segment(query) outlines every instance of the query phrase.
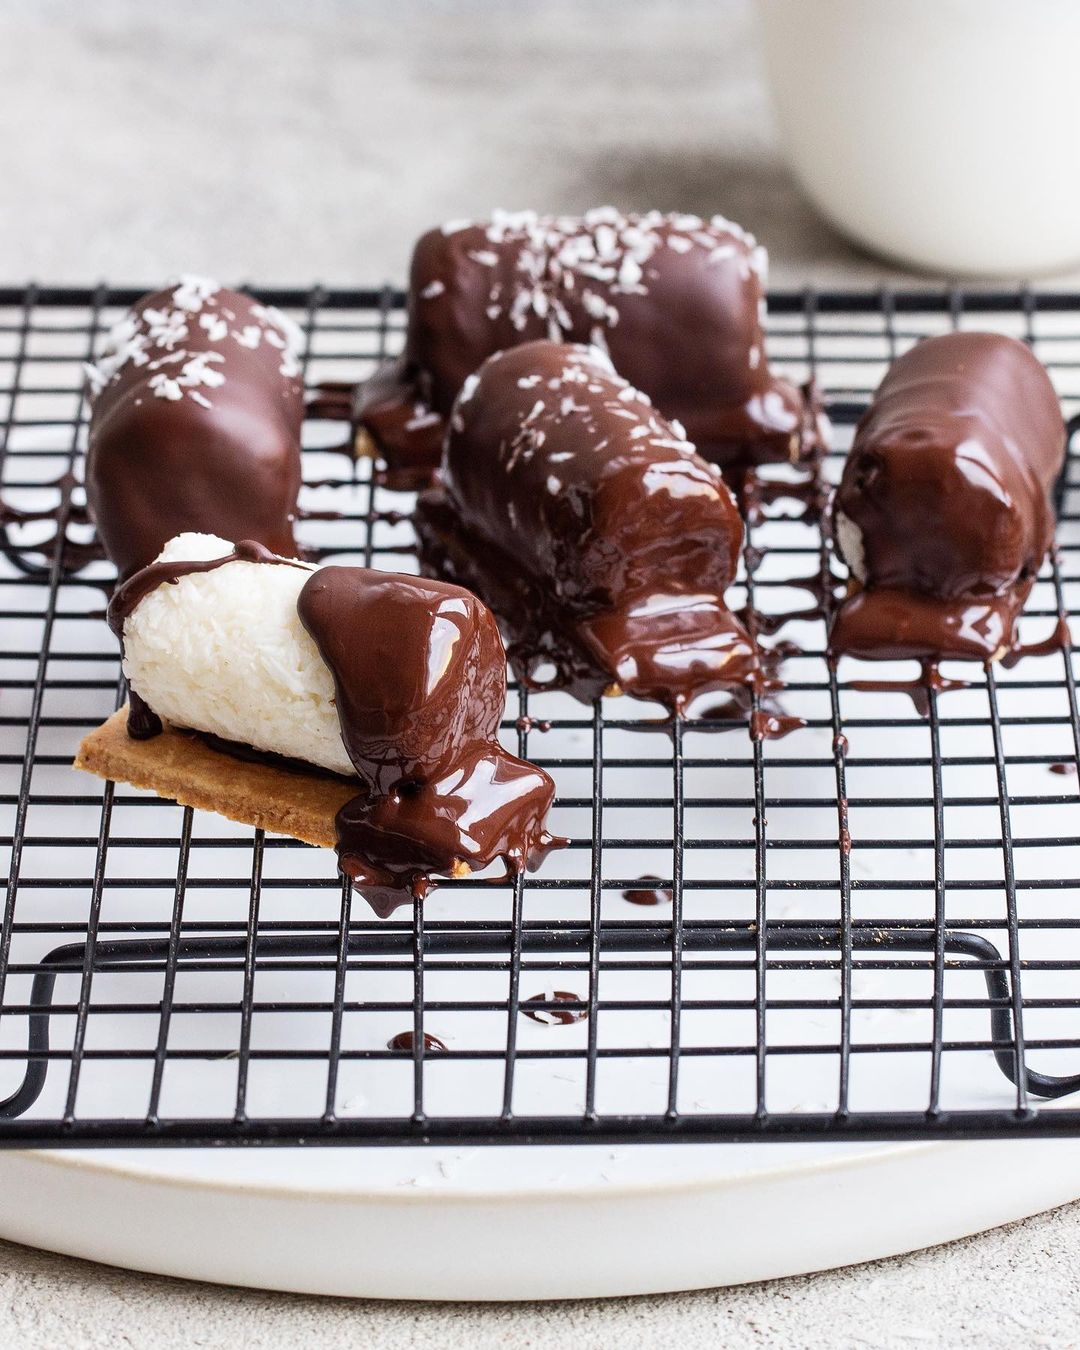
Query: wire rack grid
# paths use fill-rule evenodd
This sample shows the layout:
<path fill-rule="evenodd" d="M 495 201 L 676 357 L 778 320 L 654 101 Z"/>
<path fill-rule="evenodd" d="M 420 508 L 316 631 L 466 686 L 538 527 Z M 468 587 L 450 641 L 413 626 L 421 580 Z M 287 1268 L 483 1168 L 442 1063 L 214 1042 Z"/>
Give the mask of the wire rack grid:
<path fill-rule="evenodd" d="M 123 699 L 118 653 L 102 619 L 112 573 L 94 554 L 78 476 L 86 429 L 81 366 L 138 290 L 31 287 L 0 289 L 0 486 L 5 509 L 0 570 L 0 844 L 7 858 L 0 928 L 0 1143 L 11 1145 L 666 1141 L 1076 1133 L 1080 1109 L 1050 1103 L 1080 1086 L 1080 733 L 1073 648 L 1034 650 L 1013 669 L 946 666 L 958 688 L 924 690 L 921 711 L 901 689 L 864 684 L 912 677 L 910 669 L 826 660 L 820 578 L 835 571 L 828 542 L 795 497 L 777 496 L 747 533 L 756 564 L 738 586 L 767 643 L 785 643 L 785 708 L 807 724 L 782 740 L 756 741 L 718 706 L 699 706 L 672 727 L 651 707 L 619 698 L 586 708 L 561 694 L 510 687 L 505 743 L 551 770 L 559 789 L 553 824 L 571 846 L 513 886 L 481 880 L 446 883 L 406 918 L 378 920 L 336 875 L 331 855 L 74 772 L 75 744 Z M 922 336 L 957 326 L 989 327 L 1027 339 L 1052 372 L 1068 416 L 1080 409 L 1080 295 L 978 292 L 806 293 L 770 297 L 770 357 L 787 374 L 819 381 L 838 435 L 825 472 L 835 482 L 853 426 L 890 359 Z M 369 462 L 352 462 L 342 422 L 307 422 L 301 536 L 316 557 L 415 571 L 409 498 L 378 485 Z M 355 381 L 401 344 L 404 299 L 398 292 L 315 289 L 259 292 L 301 322 L 308 384 Z M 1021 635 L 1036 644 L 1077 607 L 1080 507 L 1071 454 L 1062 491 L 1058 549 L 1034 589 Z"/>

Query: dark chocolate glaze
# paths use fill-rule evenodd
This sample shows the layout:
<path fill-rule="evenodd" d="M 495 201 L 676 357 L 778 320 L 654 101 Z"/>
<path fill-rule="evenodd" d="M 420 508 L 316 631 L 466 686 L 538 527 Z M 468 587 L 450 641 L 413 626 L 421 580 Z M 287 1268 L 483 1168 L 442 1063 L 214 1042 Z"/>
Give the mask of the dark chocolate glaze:
<path fill-rule="evenodd" d="M 964 332 L 929 338 L 916 346 L 892 365 L 859 425 L 833 505 L 834 535 L 857 582 L 835 616 L 830 639 L 833 650 L 868 658 L 998 659 L 1016 645 L 1016 622 L 1052 540 L 1054 524 L 1051 492 L 1064 460 L 1065 437 L 1060 405 L 1045 370 L 1024 343 L 992 333 Z"/>
<path fill-rule="evenodd" d="M 313 572 L 300 594 L 297 611 L 333 676 L 343 743 L 365 789 L 337 813 L 338 853 L 341 868 L 381 913 L 426 893 L 432 875 L 479 870 L 502 858 L 510 875 L 537 863 L 550 848 L 560 845 L 543 827 L 555 789 L 548 774 L 504 750 L 496 738 L 506 696 L 504 655 L 494 617 L 472 594 L 441 582 L 350 567 L 331 566 Z"/>
<path fill-rule="evenodd" d="M 736 469 L 767 461 L 814 462 L 824 447 L 827 431 L 816 396 L 769 372 L 763 328 L 765 253 L 746 232 L 726 219 L 655 213 L 625 216 L 611 208 L 599 208 L 580 218 L 497 212 L 488 222 L 448 224 L 424 234 L 416 245 L 411 266 L 407 336 L 404 355 L 360 388 L 357 421 L 372 436 L 398 486 L 421 485 L 437 466 L 446 419 L 464 382 L 493 353 L 541 338 L 597 344 L 607 349 L 617 370 L 669 417 L 681 421 L 705 458 Z"/>
<path fill-rule="evenodd" d="M 284 315 L 243 295 L 191 277 L 177 286 L 143 297 L 113 331 L 103 358 L 89 370 L 92 404 L 86 471 L 87 502 L 104 549 L 124 578 L 152 561 L 170 538 L 187 531 L 211 533 L 227 539 L 253 538 L 285 556 L 297 552 L 292 528 L 301 478 L 300 446 L 303 394 L 295 328 Z"/>
<path fill-rule="evenodd" d="M 555 683 L 586 701 L 617 689 L 679 709 L 702 690 L 743 684 L 759 675 L 755 645 L 725 604 L 724 593 L 734 578 L 743 531 L 737 507 L 717 468 L 701 459 L 677 427 L 656 413 L 646 397 L 617 376 L 598 350 L 540 340 L 495 354 L 463 390 L 452 415 L 440 483 L 421 496 L 415 516 L 425 567 L 475 590 L 497 613 L 510 640 L 509 656 L 520 677 L 529 682 L 542 662 L 555 663 Z"/>

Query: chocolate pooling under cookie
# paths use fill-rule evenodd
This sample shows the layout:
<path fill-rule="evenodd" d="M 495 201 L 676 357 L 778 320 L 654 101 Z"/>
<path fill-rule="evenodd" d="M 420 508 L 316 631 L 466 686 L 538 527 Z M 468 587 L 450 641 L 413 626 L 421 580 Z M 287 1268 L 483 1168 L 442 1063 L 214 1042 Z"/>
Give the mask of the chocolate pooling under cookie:
<path fill-rule="evenodd" d="M 416 245 L 411 266 L 407 336 L 403 355 L 360 387 L 356 418 L 387 463 L 395 486 L 421 486 L 437 465 L 449 412 L 466 379 L 493 353 L 539 339 L 593 343 L 607 350 L 617 371 L 649 396 L 663 415 L 680 421 L 703 457 L 741 474 L 747 467 L 765 462 L 813 463 L 824 449 L 826 429 L 816 396 L 769 372 L 763 328 L 765 253 L 742 228 L 722 218 L 658 213 L 627 215 L 605 206 L 577 218 L 497 211 L 488 222 L 453 222 L 424 234 Z"/>
<path fill-rule="evenodd" d="M 298 597 L 298 615 L 333 675 L 343 743 L 366 790 L 344 806 L 337 817 L 339 864 L 374 906 L 384 912 L 428 890 L 431 873 L 474 871 L 502 858 L 510 875 L 537 863 L 556 842 L 543 826 L 554 795 L 554 783 L 544 771 L 506 751 L 496 739 L 506 696 L 505 660 L 497 626 L 491 612 L 471 594 L 443 582 L 333 565 L 314 572 Z"/>
<path fill-rule="evenodd" d="M 930 338 L 918 344 L 892 365 L 859 426 L 834 500 L 833 527 L 837 545 L 853 576 L 852 592 L 835 615 L 829 640 L 833 651 L 868 658 L 999 660 L 1015 648 L 1017 621 L 1053 537 L 1052 489 L 1064 463 L 1065 435 L 1059 401 L 1043 366 L 1022 342 L 993 333 L 965 332 Z"/>
<path fill-rule="evenodd" d="M 187 531 L 215 534 L 228 539 L 256 539 L 278 554 L 295 554 L 293 523 L 301 478 L 300 433 L 303 410 L 299 330 L 282 312 L 202 278 L 187 277 L 174 287 L 143 297 L 111 332 L 103 356 L 88 371 L 92 406 L 86 467 L 86 498 L 102 544 L 123 578 L 152 562 L 170 538 Z"/>
<path fill-rule="evenodd" d="M 420 496 L 415 519 L 425 567 L 476 592 L 495 610 L 508 636 L 510 659 L 522 680 L 532 680 L 544 662 L 555 665 L 554 683 L 588 702 L 604 692 L 625 692 L 681 710 L 694 695 L 708 689 L 745 684 L 761 677 L 755 646 L 723 598 L 735 575 L 743 531 L 737 507 L 716 466 L 701 460 L 677 423 L 669 422 L 592 347 L 539 341 L 498 353 L 466 384 L 454 408 L 439 485 Z"/>

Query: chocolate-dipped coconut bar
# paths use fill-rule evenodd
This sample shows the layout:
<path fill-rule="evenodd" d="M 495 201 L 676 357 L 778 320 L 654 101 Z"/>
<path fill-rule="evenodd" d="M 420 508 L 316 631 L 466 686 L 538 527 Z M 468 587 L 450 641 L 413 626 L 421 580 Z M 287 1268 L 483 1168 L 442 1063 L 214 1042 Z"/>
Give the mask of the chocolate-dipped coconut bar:
<path fill-rule="evenodd" d="M 544 827 L 555 786 L 547 773 L 503 750 L 496 737 L 506 698 L 504 653 L 494 617 L 474 595 L 438 581 L 342 566 L 320 568 L 277 556 L 251 540 L 235 546 L 206 535 L 186 534 L 171 541 L 158 559 L 117 588 L 109 607 L 109 622 L 123 643 L 125 674 L 155 725 L 130 728 L 126 707 L 83 740 L 75 766 L 237 820 L 337 849 L 341 869 L 380 913 L 426 892 L 434 875 L 462 876 L 502 859 L 510 874 L 537 863 L 556 842 Z"/>
<path fill-rule="evenodd" d="M 893 364 L 859 425 L 833 504 L 835 541 L 852 574 L 851 593 L 837 611 L 829 637 L 833 651 L 868 658 L 965 658 L 985 661 L 1003 658 L 1016 644 L 1016 622 L 1052 540 L 1054 521 L 1051 493 L 1064 461 L 1065 437 L 1060 405 L 1044 368 L 1023 342 L 992 333 L 966 332 L 925 339 Z"/>
<path fill-rule="evenodd" d="M 498 212 L 487 223 L 451 222 L 420 237 L 412 258 L 405 353 L 358 390 L 359 446 L 367 436 L 389 467 L 389 481 L 398 486 L 421 486 L 438 464 L 446 420 L 465 379 L 495 352 L 541 338 L 591 343 L 607 349 L 618 372 L 649 396 L 662 414 L 680 421 L 703 457 L 737 472 L 766 461 L 812 462 L 824 447 L 825 425 L 814 395 L 769 372 L 763 330 L 765 253 L 744 230 L 723 218 L 659 213 L 624 215 L 606 206 L 577 218 Z"/>
<path fill-rule="evenodd" d="M 87 501 L 103 547 L 123 578 L 152 561 L 171 537 L 186 531 L 210 532 L 230 539 L 251 538 L 284 555 L 294 554 L 293 522 L 300 481 L 300 432 L 303 410 L 299 330 L 282 312 L 208 280 L 188 276 L 172 287 L 143 297 L 111 331 L 103 356 L 89 370 L 91 413 L 86 471 Z"/>
<path fill-rule="evenodd" d="M 680 710 L 698 691 L 747 683 L 758 674 L 755 646 L 723 598 L 735 574 L 744 529 L 736 505 L 716 466 L 698 457 L 680 425 L 661 417 L 644 394 L 615 373 L 607 357 L 595 348 L 541 340 L 497 353 L 464 385 L 452 413 L 439 483 L 420 496 L 416 516 L 422 561 L 431 571 L 473 589 L 495 610 L 509 639 L 509 657 L 520 677 L 530 681 L 547 661 L 555 665 L 554 683 L 589 701 L 602 693 L 627 692 Z"/>

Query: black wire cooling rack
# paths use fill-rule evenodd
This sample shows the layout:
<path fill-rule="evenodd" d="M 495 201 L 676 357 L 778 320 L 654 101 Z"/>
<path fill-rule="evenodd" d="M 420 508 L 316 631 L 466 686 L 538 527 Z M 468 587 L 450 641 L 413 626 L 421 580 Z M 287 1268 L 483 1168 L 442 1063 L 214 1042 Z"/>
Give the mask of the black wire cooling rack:
<path fill-rule="evenodd" d="M 786 708 L 807 724 L 782 740 L 760 741 L 709 706 L 668 727 L 649 706 L 611 699 L 589 710 L 562 695 L 512 689 L 504 731 L 508 744 L 551 770 L 560 789 L 553 824 L 572 844 L 514 887 L 472 880 L 445 884 L 407 919 L 378 920 L 336 875 L 331 855 L 87 777 L 69 767 L 77 741 L 123 698 L 117 652 L 102 620 L 111 572 L 94 554 L 78 479 L 85 430 L 81 367 L 137 290 L 32 287 L 0 290 L 0 464 L 5 520 L 0 575 L 0 842 L 8 858 L 0 939 L 0 1142 L 11 1145 L 646 1141 L 1076 1133 L 1080 1108 L 1048 1104 L 1080 1085 L 1080 736 L 1073 648 L 1029 655 L 1012 670 L 945 667 L 964 687 L 925 690 L 921 712 L 901 689 L 860 687 L 913 672 L 825 661 L 820 577 L 833 566 L 827 543 L 795 499 L 778 497 L 749 532 L 759 564 L 741 583 L 746 603 L 785 653 Z M 770 353 L 780 369 L 819 381 L 838 432 L 826 474 L 834 480 L 854 423 L 890 359 L 921 336 L 956 326 L 990 327 L 1026 338 L 1051 370 L 1069 416 L 1080 407 L 1080 295 L 952 293 L 776 293 L 770 300 Z M 317 556 L 413 570 L 410 499 L 378 486 L 369 462 L 352 463 L 342 422 L 308 421 L 302 536 Z M 308 383 L 353 382 L 400 343 L 404 312 L 396 291 L 267 291 L 306 330 Z M 1077 603 L 1080 504 L 1067 472 L 1057 553 L 1034 590 L 1022 634 L 1037 645 Z"/>

